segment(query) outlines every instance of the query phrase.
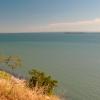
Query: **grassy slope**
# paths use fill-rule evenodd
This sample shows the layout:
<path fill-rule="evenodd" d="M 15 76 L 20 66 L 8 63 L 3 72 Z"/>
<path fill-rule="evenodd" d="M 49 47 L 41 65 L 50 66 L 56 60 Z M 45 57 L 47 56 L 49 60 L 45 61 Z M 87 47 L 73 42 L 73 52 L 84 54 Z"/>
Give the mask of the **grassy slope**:
<path fill-rule="evenodd" d="M 11 79 L 11 75 L 10 74 L 3 71 L 0 71 L 0 78 L 7 79 L 5 80 L 10 80 Z"/>
<path fill-rule="evenodd" d="M 16 84 L 15 80 L 13 80 L 11 75 L 5 72 L 1 71 L 0 72 L 0 100 L 60 100 L 57 96 L 53 96 L 52 94 L 52 96 L 48 96 L 43 94 L 43 89 L 41 88 L 42 89 L 34 88 L 34 90 L 31 90 L 27 87 L 26 87 L 24 82 L 20 80 L 18 82 L 18 78 L 17 80 L 16 78 L 17 82 Z"/>

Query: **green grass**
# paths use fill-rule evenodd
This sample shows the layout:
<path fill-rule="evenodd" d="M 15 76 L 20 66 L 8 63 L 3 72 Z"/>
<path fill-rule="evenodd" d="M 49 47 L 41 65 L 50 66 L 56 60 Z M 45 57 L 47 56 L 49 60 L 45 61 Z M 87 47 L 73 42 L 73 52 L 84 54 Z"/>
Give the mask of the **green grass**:
<path fill-rule="evenodd" d="M 10 74 L 3 71 L 0 71 L 0 78 L 4 79 L 9 80 L 11 79 L 11 75 Z"/>

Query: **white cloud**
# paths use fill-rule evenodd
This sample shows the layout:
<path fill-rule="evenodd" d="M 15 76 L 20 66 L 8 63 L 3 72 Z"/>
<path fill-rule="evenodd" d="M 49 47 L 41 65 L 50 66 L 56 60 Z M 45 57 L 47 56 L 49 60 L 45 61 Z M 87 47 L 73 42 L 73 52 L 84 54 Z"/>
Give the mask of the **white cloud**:
<path fill-rule="evenodd" d="M 71 26 L 69 25 L 73 26 L 76 25 L 74 26 L 79 25 L 100 25 L 100 18 L 97 18 L 93 20 L 85 20 L 81 21 L 69 22 L 57 23 L 48 24 L 51 26 Z"/>
<path fill-rule="evenodd" d="M 72 22 L 62 22 L 58 23 L 60 22 L 56 23 L 49 23 L 48 25 L 36 27 L 37 28 L 34 27 L 33 31 L 40 31 L 38 32 L 44 31 L 42 32 L 47 31 L 52 32 L 52 31 L 56 32 L 54 31 L 78 31 L 87 32 L 91 31 L 89 32 L 97 31 L 95 32 L 100 32 L 100 18 L 95 18 L 97 19 L 89 20 L 84 20 Z"/>
<path fill-rule="evenodd" d="M 98 32 L 100 32 L 100 18 L 95 18 L 97 19 L 89 20 L 85 20 L 70 22 L 63 22 L 53 23 L 49 23 L 46 25 L 37 26 L 29 25 L 20 26 L 20 25 L 15 27 L 15 26 L 0 27 L 0 31 L 3 32 L 56 32 L 69 31 L 73 31 L 77 32 L 75 31 L 86 32 L 95 32 L 93 31 Z"/>

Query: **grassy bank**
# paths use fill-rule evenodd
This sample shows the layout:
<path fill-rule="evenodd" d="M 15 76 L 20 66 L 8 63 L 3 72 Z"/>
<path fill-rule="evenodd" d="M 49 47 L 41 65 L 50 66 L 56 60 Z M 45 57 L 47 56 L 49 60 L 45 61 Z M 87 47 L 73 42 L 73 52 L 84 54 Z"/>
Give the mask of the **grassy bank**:
<path fill-rule="evenodd" d="M 16 78 L 13 76 L 3 71 L 0 71 L 0 100 L 60 100 L 57 96 L 53 95 L 48 96 L 48 95 L 43 94 L 44 89 L 42 88 L 38 88 L 36 87 L 32 90 L 27 87 L 26 84 L 25 80 L 21 80 Z"/>

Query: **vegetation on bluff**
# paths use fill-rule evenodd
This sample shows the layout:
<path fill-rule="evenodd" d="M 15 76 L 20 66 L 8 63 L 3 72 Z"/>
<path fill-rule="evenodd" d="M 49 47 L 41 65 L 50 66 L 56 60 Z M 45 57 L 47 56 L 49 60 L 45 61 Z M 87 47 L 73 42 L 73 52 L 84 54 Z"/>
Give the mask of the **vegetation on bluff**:
<path fill-rule="evenodd" d="M 44 89 L 41 87 L 42 88 L 34 87 L 33 90 L 29 88 L 26 86 L 24 81 L 23 80 L 19 80 L 16 84 L 16 81 L 12 79 L 11 80 L 7 80 L 0 78 L 0 100 L 60 100 L 57 96 L 53 95 L 49 95 L 49 96 L 45 94 L 44 93 Z"/>
<path fill-rule="evenodd" d="M 13 69 L 17 67 L 21 66 L 21 61 L 20 57 L 16 56 L 0 56 L 0 63 L 4 63 L 5 64 Z"/>
<path fill-rule="evenodd" d="M 4 71 L 0 71 L 0 100 L 16 100 L 14 99 L 19 100 L 59 100 L 59 98 L 52 93 L 54 93 L 54 89 L 57 85 L 57 81 L 52 79 L 52 77 L 45 74 L 44 72 L 38 71 L 34 69 L 32 69 L 29 73 L 30 76 L 28 80 L 21 80 L 8 73 Z M 4 63 L 8 66 L 9 66 L 13 69 L 17 67 L 21 66 L 21 61 L 19 57 L 15 56 L 1 56 L 0 59 L 0 63 Z M 24 95 L 21 95 L 22 94 Z"/>
<path fill-rule="evenodd" d="M 0 78 L 7 79 L 5 80 L 10 80 L 11 79 L 11 75 L 9 73 L 2 71 L 0 71 Z"/>
<path fill-rule="evenodd" d="M 49 94 L 47 95 L 53 94 L 53 91 L 55 87 L 56 87 L 58 82 L 56 81 L 58 80 L 53 80 L 51 76 L 47 76 L 44 72 L 38 71 L 34 69 L 33 69 L 28 73 L 30 74 L 30 78 L 28 82 L 28 86 L 31 88 L 33 88 L 37 86 L 38 88 L 43 87 L 45 89 L 44 94 Z"/>

